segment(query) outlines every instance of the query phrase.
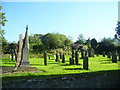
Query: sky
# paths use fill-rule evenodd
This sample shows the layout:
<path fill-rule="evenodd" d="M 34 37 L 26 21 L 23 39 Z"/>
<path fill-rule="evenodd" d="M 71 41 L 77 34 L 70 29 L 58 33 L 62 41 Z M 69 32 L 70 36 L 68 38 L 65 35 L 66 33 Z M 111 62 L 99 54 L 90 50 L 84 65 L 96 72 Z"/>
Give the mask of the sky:
<path fill-rule="evenodd" d="M 14 42 L 12 41 L 18 42 L 19 38 L 19 34 L 21 34 L 22 32 L 23 36 L 24 36 L 26 29 L 26 25 L 28 25 L 28 29 L 29 35 L 36 34 L 58 33 L 63 34 L 69 36 L 73 38 L 73 42 L 77 40 L 79 35 L 82 34 L 87 40 L 90 36 L 91 40 L 92 38 L 96 38 L 98 41 L 104 37 L 109 38 L 109 37 L 114 38 L 116 25 L 118 20 L 118 2 L 2 2 L 3 9 L 2 12 L 4 12 L 7 20 L 9 20 L 8 21 L 3 29 L 5 30 L 5 38 L 10 42 Z"/>

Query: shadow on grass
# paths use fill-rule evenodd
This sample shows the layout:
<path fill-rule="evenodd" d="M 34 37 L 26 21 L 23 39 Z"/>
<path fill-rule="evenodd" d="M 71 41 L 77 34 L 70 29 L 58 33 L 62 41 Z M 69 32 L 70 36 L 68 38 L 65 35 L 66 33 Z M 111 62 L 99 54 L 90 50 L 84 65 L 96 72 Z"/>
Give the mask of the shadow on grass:
<path fill-rule="evenodd" d="M 72 66 L 69 64 L 61 64 L 63 65 L 59 65 L 62 66 Z M 79 64 L 77 65 L 81 65 L 83 64 Z M 76 65 L 75 63 L 74 65 Z"/>
<path fill-rule="evenodd" d="M 82 68 L 64 68 L 64 70 L 85 70 Z"/>
<path fill-rule="evenodd" d="M 118 80 L 120 80 L 119 75 L 120 77 L 120 69 L 118 70 L 111 70 L 103 71 L 91 72 L 81 73 L 67 74 L 62 74 L 48 75 L 34 75 L 30 73 L 26 76 L 8 76 L 2 77 L 3 82 L 4 81 L 11 80 L 26 79 L 30 79 L 37 78 L 41 79 L 39 78 L 51 79 L 54 78 L 52 79 L 56 78 L 54 79 L 59 79 L 59 78 L 67 76 L 68 78 L 69 76 L 72 77 L 79 78 L 83 78 L 87 76 L 88 77 L 92 77 L 100 75 L 114 75 L 113 78 L 116 77 L 118 77 Z M 81 69 L 80 67 L 79 69 Z"/>

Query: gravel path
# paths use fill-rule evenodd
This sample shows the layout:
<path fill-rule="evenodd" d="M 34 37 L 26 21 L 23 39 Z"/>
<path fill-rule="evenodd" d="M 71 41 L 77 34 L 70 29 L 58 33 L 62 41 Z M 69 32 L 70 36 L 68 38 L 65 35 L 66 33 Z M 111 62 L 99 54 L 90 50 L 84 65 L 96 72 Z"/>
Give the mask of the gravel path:
<path fill-rule="evenodd" d="M 59 78 L 54 78 L 56 77 L 50 78 L 41 78 L 31 79 L 27 80 L 27 79 L 22 80 L 10 81 L 4 81 L 2 82 L 3 86 L 3 88 L 120 88 L 120 84 L 119 86 L 120 80 L 120 73 L 105 73 L 95 76 L 91 76 L 87 75 L 83 77 L 79 77 L 78 75 L 72 76 L 66 76 Z"/>

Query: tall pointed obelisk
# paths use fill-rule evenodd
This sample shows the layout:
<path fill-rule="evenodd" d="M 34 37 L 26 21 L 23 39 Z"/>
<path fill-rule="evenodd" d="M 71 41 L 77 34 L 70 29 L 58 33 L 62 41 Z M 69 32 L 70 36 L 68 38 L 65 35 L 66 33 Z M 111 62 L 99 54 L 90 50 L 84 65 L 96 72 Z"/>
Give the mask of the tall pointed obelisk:
<path fill-rule="evenodd" d="M 29 47 L 28 34 L 28 24 L 26 27 L 25 39 L 24 37 L 23 43 L 22 56 L 21 64 L 20 67 L 29 67 L 30 66 L 29 57 Z"/>

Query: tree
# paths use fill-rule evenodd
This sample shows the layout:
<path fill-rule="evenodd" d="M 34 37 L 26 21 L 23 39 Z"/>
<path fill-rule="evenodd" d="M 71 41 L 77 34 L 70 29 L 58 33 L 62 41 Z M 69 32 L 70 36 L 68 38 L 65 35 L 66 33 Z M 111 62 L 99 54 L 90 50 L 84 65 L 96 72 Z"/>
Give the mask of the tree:
<path fill-rule="evenodd" d="M 97 41 L 94 37 L 91 41 L 91 46 L 95 51 L 97 46 Z"/>
<path fill-rule="evenodd" d="M 115 50 L 116 50 L 116 48 L 114 44 L 112 43 L 113 41 L 113 39 L 109 38 L 105 38 L 105 37 L 101 40 L 102 41 L 98 43 L 98 45 L 97 49 L 100 55 L 104 50 L 107 54 L 107 52 L 111 52 Z"/>
<path fill-rule="evenodd" d="M 1 21 L 0 19 L 0 25 L 5 26 L 5 22 L 7 22 L 5 15 L 5 13 L 1 12 L 0 13 L 0 17 Z M 2 37 L 5 33 L 4 30 L 0 30 L 0 34 Z M 2 6 L 0 4 L 0 10 L 2 10 Z"/>
<path fill-rule="evenodd" d="M 84 44 L 85 43 L 85 39 L 83 35 L 84 34 L 80 34 L 77 41 L 74 43 Z"/>
<path fill-rule="evenodd" d="M 57 33 L 48 33 L 46 34 L 40 38 L 42 42 L 45 46 L 47 49 L 54 49 L 61 48 L 65 46 L 70 44 L 71 42 L 65 35 Z"/>

